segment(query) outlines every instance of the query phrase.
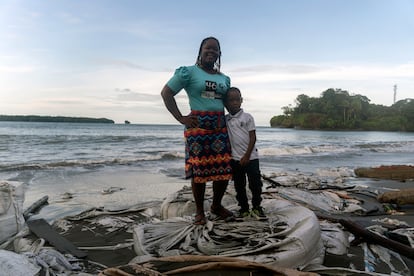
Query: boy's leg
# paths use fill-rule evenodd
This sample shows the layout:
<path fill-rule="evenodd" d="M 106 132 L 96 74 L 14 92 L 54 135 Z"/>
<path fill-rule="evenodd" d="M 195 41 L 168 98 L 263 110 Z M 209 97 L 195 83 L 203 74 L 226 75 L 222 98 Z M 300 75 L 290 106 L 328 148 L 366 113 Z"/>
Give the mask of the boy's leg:
<path fill-rule="evenodd" d="M 232 160 L 231 162 L 233 173 L 233 177 L 236 193 L 236 198 L 238 202 L 238 204 L 243 212 L 249 210 L 249 206 L 248 201 L 246 189 L 246 179 L 245 170 L 246 169 L 241 166 L 239 161 Z"/>
<path fill-rule="evenodd" d="M 253 208 L 258 207 L 260 207 L 262 200 L 262 188 L 263 184 L 261 178 L 261 174 L 259 164 L 259 159 L 253 159 L 255 160 L 250 160 L 250 161 L 247 167 L 247 175 L 249 183 L 249 189 L 251 190 L 252 194 L 252 202 Z"/>

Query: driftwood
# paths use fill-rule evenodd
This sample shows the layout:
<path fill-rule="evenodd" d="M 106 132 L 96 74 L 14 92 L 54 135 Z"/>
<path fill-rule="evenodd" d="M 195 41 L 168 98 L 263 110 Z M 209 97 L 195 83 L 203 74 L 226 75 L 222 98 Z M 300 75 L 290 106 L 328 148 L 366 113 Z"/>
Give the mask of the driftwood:
<path fill-rule="evenodd" d="M 414 260 L 414 249 L 401 243 L 387 238 L 377 234 L 364 228 L 358 224 L 352 221 L 343 219 L 339 219 L 338 222 L 342 224 L 345 228 L 356 236 L 356 241 L 366 241 L 372 243 L 378 244 L 384 247 L 392 250 L 396 252 L 409 258 Z"/>
<path fill-rule="evenodd" d="M 392 203 L 400 205 L 413 204 L 414 204 L 414 188 L 411 188 L 407 189 L 402 189 L 399 191 L 395 191 L 385 192 L 381 194 L 377 198 L 379 202 L 384 203 Z"/>
<path fill-rule="evenodd" d="M 102 271 L 98 276 L 122 276 L 145 275 L 157 276 L 164 275 L 220 275 L 251 275 L 253 274 L 275 276 L 315 276 L 319 274 L 308 272 L 304 272 L 292 269 L 279 267 L 272 267 L 258 263 L 230 257 L 210 256 L 181 255 L 179 256 L 174 256 L 157 258 L 151 259 L 146 262 L 140 263 L 136 263 L 130 262 L 128 265 L 115 268 L 109 268 Z"/>
<path fill-rule="evenodd" d="M 59 251 L 63 253 L 69 253 L 79 258 L 87 257 L 87 253 L 78 249 L 76 246 L 69 241 L 54 230 L 48 222 L 43 219 L 38 219 L 36 220 L 30 220 L 26 222 L 31 232 L 32 232 L 37 236 L 46 240 Z"/>
<path fill-rule="evenodd" d="M 276 181 L 271 178 L 266 176 L 267 175 L 262 174 L 262 178 L 267 181 L 270 182 L 272 187 L 278 187 L 283 186 L 278 182 Z"/>
<path fill-rule="evenodd" d="M 26 220 L 33 214 L 34 214 L 39 211 L 40 208 L 48 204 L 48 196 L 44 196 L 35 202 L 30 206 L 23 212 L 23 215 Z"/>

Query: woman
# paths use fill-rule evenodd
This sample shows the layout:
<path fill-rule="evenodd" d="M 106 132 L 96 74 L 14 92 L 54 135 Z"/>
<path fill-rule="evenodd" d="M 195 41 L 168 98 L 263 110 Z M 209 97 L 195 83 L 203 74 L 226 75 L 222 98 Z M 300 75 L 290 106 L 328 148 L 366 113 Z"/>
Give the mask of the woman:
<path fill-rule="evenodd" d="M 201 225 L 205 224 L 204 201 L 206 182 L 213 181 L 213 200 L 210 211 L 223 219 L 231 217 L 233 213 L 220 205 L 228 184 L 232 176 L 230 162 L 230 144 L 225 123 L 223 98 L 230 86 L 230 78 L 220 72 L 221 54 L 219 41 L 212 36 L 204 39 L 201 43 L 195 65 L 181 67 L 176 70 L 174 75 L 162 89 L 161 94 L 166 107 L 176 120 L 185 125 L 186 151 L 185 166 L 186 178 L 191 178 L 192 190 L 196 206 L 196 212 L 194 224 Z M 191 111 L 189 115 L 182 115 L 177 106 L 174 96 L 183 89 L 187 92 Z"/>

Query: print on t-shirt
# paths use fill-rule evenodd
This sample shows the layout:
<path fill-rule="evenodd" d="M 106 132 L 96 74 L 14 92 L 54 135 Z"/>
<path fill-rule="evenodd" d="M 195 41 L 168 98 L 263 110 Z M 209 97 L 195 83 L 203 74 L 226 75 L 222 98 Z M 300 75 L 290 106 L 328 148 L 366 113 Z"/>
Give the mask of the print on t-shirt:
<path fill-rule="evenodd" d="M 213 81 L 210 81 L 206 80 L 205 83 L 205 89 L 201 94 L 203 98 L 214 99 L 216 99 L 221 98 L 219 94 L 216 93 L 217 87 L 217 83 Z"/>

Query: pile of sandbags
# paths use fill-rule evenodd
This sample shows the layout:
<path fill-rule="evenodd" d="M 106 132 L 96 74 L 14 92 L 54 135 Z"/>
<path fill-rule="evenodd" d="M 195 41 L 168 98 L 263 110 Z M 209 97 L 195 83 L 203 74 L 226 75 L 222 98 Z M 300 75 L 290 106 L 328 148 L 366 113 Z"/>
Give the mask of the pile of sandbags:
<path fill-rule="evenodd" d="M 381 194 L 377 198 L 379 202 L 384 203 L 392 203 L 400 205 L 414 204 L 414 188 L 408 188 L 406 189 L 402 189 L 398 191 L 393 191 L 385 192 Z"/>
<path fill-rule="evenodd" d="M 383 166 L 367 168 L 359 168 L 355 169 L 355 174 L 359 177 L 364 177 L 382 179 L 398 180 L 403 181 L 414 179 L 414 166 L 408 165 L 393 165 L 387 166 L 383 165 Z"/>

